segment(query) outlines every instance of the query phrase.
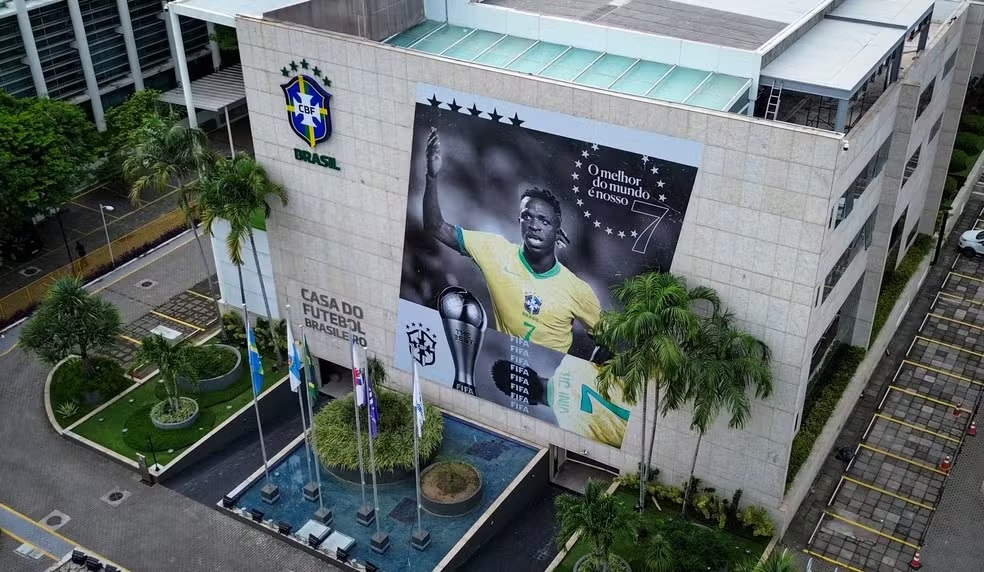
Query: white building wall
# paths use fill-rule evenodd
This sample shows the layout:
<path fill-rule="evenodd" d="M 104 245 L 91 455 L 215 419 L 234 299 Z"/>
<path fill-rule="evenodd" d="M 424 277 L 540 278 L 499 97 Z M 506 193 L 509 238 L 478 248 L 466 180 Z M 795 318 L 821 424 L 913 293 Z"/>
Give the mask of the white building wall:
<path fill-rule="evenodd" d="M 236 266 L 230 260 L 225 241 L 229 233 L 229 223 L 220 219 L 213 225 L 212 250 L 215 261 L 221 302 L 231 309 L 240 310 L 242 301 L 238 272 Z M 243 243 L 242 252 L 243 261 L 242 275 L 245 292 L 246 304 L 251 314 L 265 315 L 264 301 L 261 291 L 259 274 L 257 271 L 252 248 L 248 240 Z M 280 319 L 280 311 L 276 301 L 274 276 L 271 262 L 269 241 L 267 232 L 254 229 L 254 239 L 264 282 L 273 319 Z"/>

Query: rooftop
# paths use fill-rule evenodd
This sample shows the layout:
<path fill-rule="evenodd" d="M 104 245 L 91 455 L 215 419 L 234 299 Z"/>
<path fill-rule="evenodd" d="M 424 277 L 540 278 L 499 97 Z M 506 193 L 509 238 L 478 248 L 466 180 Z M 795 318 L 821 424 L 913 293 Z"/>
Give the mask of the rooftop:
<path fill-rule="evenodd" d="M 309 0 L 174 0 L 167 3 L 169 9 L 174 10 L 180 15 L 235 28 L 235 19 L 237 15 L 243 15 L 261 17 L 264 13 L 273 11 L 285 7 L 306 2 Z"/>
<path fill-rule="evenodd" d="M 746 78 L 622 56 L 503 34 L 429 21 L 387 39 L 388 44 L 498 68 L 635 95 L 722 111 L 743 107 L 751 81 Z"/>
<path fill-rule="evenodd" d="M 934 7 L 934 0 L 847 0 L 830 13 L 828 17 L 903 28 L 907 29 L 922 20 Z"/>

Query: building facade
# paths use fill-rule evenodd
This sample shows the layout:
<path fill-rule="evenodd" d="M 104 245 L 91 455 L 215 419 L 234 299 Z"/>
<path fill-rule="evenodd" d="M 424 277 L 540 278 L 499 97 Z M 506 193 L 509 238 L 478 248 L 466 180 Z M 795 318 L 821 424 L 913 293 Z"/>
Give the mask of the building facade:
<path fill-rule="evenodd" d="M 170 22 L 159 0 L 10 0 L 0 3 L 0 90 L 17 97 L 46 96 L 70 101 L 81 106 L 100 129 L 105 129 L 104 110 L 121 102 L 130 94 L 145 87 L 165 91 L 175 86 L 173 37 L 169 30 Z M 185 54 L 197 77 L 218 67 L 218 47 L 209 43 L 212 26 L 200 20 L 181 18 L 181 25 Z"/>
<path fill-rule="evenodd" d="M 493 427 L 550 446 L 559 459 L 567 450 L 624 471 L 637 470 L 642 420 L 638 406 L 600 396 L 593 382 L 601 356 L 588 334 L 600 311 L 614 307 L 607 287 L 653 265 L 715 289 L 742 326 L 773 349 L 774 395 L 754 402 L 746 427 L 730 431 L 722 418 L 704 438 L 695 475 L 724 492 L 742 488 L 747 502 L 765 506 L 784 528 L 797 508 L 785 502 L 788 460 L 810 383 L 833 341 L 867 346 L 882 278 L 894 269 L 919 233 L 933 234 L 946 170 L 984 18 L 980 4 L 907 0 L 820 2 L 670 2 L 691 19 L 634 0 L 616 9 L 560 14 L 535 2 L 422 2 L 369 14 L 354 27 L 318 0 L 236 21 L 256 157 L 291 194 L 288 207 L 276 205 L 268 226 L 268 258 L 279 307 L 290 305 L 319 359 L 346 367 L 353 338 L 392 366 L 396 384 L 407 388 L 411 363 L 417 361 L 427 400 Z M 666 483 L 686 480 L 696 440 L 687 409 L 659 418 L 654 462 Z"/>

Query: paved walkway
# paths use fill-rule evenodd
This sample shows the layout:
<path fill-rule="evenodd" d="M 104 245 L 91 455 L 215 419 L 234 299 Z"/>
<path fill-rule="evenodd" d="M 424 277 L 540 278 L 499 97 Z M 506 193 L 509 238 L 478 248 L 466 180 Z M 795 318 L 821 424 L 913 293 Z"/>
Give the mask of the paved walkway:
<path fill-rule="evenodd" d="M 71 518 L 58 532 L 132 570 L 230 571 L 299 572 L 333 570 L 324 562 L 292 548 L 269 535 L 253 529 L 163 486 L 145 487 L 133 472 L 57 436 L 47 421 L 40 394 L 47 368 L 17 347 L 0 358 L 0 470 L 0 502 L 37 521 L 57 509 Z M 205 276 L 198 253 L 185 243 L 170 248 L 173 252 L 158 260 L 148 260 L 107 277 L 100 286 L 104 295 L 115 296 L 124 316 L 137 317 L 197 283 Z M 138 298 L 125 295 L 140 278 L 161 276 L 160 287 Z M 99 499 L 114 489 L 132 493 L 116 507 Z M 11 561 L 4 554 L 0 564 Z"/>
<path fill-rule="evenodd" d="M 978 284 L 984 298 L 984 284 L 965 277 L 981 274 L 980 262 L 957 255 L 952 241 L 945 246 L 941 259 L 933 269 L 890 345 L 889 354 L 882 359 L 835 448 L 848 445 L 857 453 L 848 465 L 830 456 L 814 484 L 814 492 L 803 504 L 783 543 L 810 550 L 819 560 L 849 570 L 908 570 L 909 561 L 926 539 L 947 480 L 947 470 L 939 465 L 948 454 L 954 463 L 983 386 L 976 379 L 984 379 L 984 342 L 978 342 L 977 329 L 984 331 L 984 306 L 974 306 L 967 297 L 976 296 Z M 954 233 L 971 227 L 981 207 L 979 199 L 968 206 Z M 979 572 L 980 566 L 953 569 L 949 572 Z"/>

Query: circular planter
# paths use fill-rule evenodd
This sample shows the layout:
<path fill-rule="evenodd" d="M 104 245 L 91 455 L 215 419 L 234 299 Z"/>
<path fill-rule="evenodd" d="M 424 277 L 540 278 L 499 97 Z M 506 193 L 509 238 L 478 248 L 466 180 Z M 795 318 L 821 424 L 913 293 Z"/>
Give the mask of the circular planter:
<path fill-rule="evenodd" d="M 424 469 L 421 474 L 421 506 L 430 513 L 439 516 L 451 517 L 464 515 L 472 511 L 481 503 L 483 496 L 483 480 L 480 472 L 470 464 L 459 461 L 446 461 L 432 464 Z M 463 466 L 470 470 L 472 479 L 477 479 L 477 485 L 469 484 L 463 491 L 452 494 L 443 494 L 430 482 L 434 477 L 434 471 L 451 464 Z"/>
<path fill-rule="evenodd" d="M 609 572 L 631 572 L 631 567 L 625 559 L 618 555 L 613 555 L 614 562 L 609 568 Z M 597 572 L 596 568 L 588 564 L 588 558 L 592 555 L 589 553 L 579 558 L 575 563 L 573 570 L 575 572 Z"/>
<path fill-rule="evenodd" d="M 211 378 L 199 380 L 197 386 L 187 379 L 180 377 L 177 378 L 178 386 L 185 391 L 193 391 L 199 393 L 206 393 L 218 391 L 225 389 L 234 384 L 240 379 L 243 370 L 242 355 L 238 348 L 223 344 L 214 344 L 214 346 L 224 351 L 232 352 L 236 357 L 236 362 L 234 367 L 230 371 L 223 375 Z"/>
<path fill-rule="evenodd" d="M 151 412 L 150 417 L 153 424 L 157 429 L 164 430 L 171 430 L 184 429 L 192 426 L 197 420 L 200 414 L 200 410 L 197 402 L 191 398 L 185 397 L 178 398 L 184 403 L 191 402 L 194 406 L 194 413 L 186 419 L 178 422 L 162 422 L 153 417 L 153 409 Z"/>

